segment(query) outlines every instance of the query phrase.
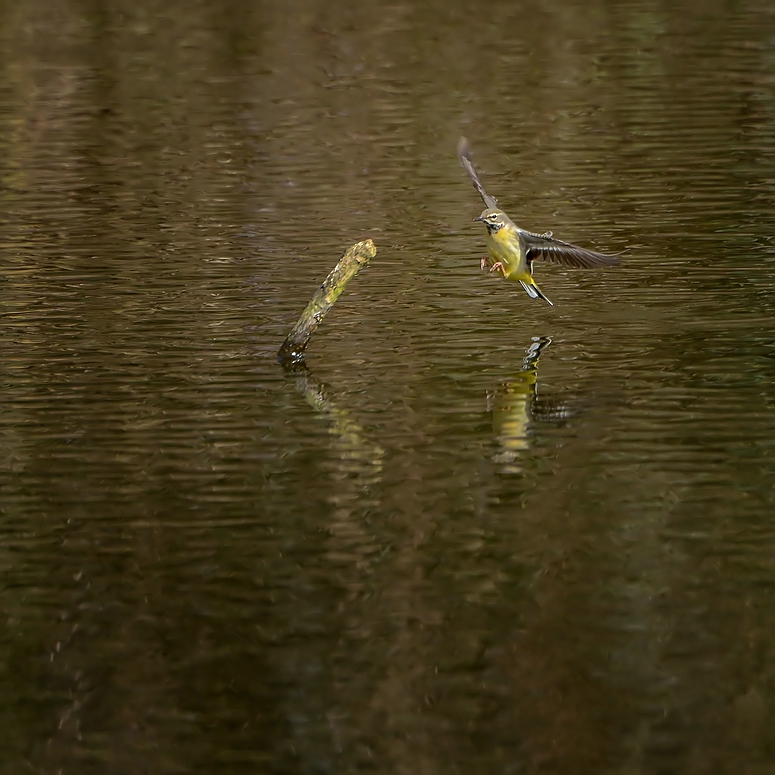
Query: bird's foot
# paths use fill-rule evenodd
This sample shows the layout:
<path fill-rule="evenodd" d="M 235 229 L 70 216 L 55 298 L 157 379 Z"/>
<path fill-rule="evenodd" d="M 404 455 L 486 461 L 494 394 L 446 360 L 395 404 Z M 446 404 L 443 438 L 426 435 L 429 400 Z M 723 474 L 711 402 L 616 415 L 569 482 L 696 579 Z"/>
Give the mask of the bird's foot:
<path fill-rule="evenodd" d="M 489 270 L 490 272 L 494 272 L 500 270 L 504 277 L 508 276 L 507 275 L 506 271 L 502 262 L 498 261 L 491 266 Z"/>
<path fill-rule="evenodd" d="M 480 267 L 482 271 L 487 267 L 490 259 L 487 257 L 483 257 L 480 262 Z"/>

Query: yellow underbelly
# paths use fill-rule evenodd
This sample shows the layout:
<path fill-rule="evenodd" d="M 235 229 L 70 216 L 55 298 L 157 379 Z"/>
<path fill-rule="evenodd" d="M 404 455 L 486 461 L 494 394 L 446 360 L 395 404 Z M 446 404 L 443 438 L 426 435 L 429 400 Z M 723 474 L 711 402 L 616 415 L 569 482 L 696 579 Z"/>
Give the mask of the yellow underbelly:
<path fill-rule="evenodd" d="M 504 268 L 507 279 L 517 280 L 530 276 L 526 269 L 526 264 L 520 242 L 518 237 L 501 236 L 499 231 L 493 235 L 487 234 L 487 245 L 490 256 L 494 262 L 500 262 Z"/>

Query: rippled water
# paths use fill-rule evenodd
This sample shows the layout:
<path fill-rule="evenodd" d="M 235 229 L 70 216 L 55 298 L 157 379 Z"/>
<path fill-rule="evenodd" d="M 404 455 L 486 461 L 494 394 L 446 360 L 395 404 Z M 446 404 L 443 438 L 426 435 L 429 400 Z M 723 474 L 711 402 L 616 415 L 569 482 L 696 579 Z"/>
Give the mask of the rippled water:
<path fill-rule="evenodd" d="M 769 4 L 611 2 L 367 4 L 94 3 L 23 0 L 0 15 L 1 238 L 0 586 L 0 748 L 3 772 L 466 773 L 770 773 L 775 767 L 775 326 L 775 13 Z M 588 273 L 539 265 L 537 279 L 556 307 L 531 301 L 521 290 L 479 270 L 485 234 L 472 220 L 482 206 L 454 155 L 459 135 L 468 135 L 486 186 L 518 224 L 599 250 L 624 252 L 620 269 Z M 305 371 L 284 373 L 274 354 L 311 294 L 347 246 L 371 236 L 379 254 L 348 288 L 311 342 Z"/>

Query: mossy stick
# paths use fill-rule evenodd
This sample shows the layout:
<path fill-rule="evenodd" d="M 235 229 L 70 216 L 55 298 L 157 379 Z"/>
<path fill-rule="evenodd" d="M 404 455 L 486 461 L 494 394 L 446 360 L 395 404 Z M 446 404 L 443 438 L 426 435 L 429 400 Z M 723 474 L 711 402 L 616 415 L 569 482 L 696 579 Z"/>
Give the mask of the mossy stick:
<path fill-rule="evenodd" d="M 341 294 L 347 284 L 376 254 L 376 248 L 372 240 L 369 239 L 355 244 L 348 249 L 337 264 L 318 289 L 299 318 L 294 327 L 278 351 L 278 358 L 282 363 L 302 360 L 305 350 L 313 333 Z"/>

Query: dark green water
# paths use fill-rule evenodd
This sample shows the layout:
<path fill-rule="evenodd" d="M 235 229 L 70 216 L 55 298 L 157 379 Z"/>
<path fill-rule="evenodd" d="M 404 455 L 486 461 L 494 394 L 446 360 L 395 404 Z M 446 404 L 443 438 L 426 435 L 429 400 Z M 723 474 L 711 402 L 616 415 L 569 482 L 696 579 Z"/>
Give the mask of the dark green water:
<path fill-rule="evenodd" d="M 121 2 L 20 0 L 0 4 L 0 195 L 0 773 L 460 773 L 775 774 L 775 10 L 763 0 L 666 4 L 640 0 L 495 3 Z M 454 155 L 459 135 L 468 135 L 487 188 L 519 225 L 603 251 L 625 251 L 620 269 L 590 273 L 539 265 L 536 276 L 554 308 L 479 270 L 485 231 L 471 220 L 483 207 Z M 274 354 L 311 294 L 347 246 L 370 236 L 379 254 L 348 288 L 311 343 L 306 376 L 285 375 Z"/>

